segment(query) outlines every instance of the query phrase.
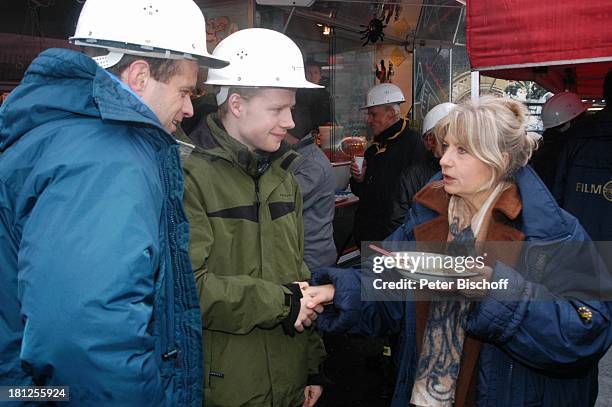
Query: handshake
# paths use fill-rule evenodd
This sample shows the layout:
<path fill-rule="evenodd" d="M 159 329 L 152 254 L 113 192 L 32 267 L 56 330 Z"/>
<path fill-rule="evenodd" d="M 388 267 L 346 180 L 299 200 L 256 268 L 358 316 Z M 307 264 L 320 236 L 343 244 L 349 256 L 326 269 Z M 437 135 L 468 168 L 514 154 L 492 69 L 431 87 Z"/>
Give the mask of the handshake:
<path fill-rule="evenodd" d="M 317 286 L 310 286 L 308 282 L 297 282 L 301 291 L 302 297 L 300 300 L 300 309 L 295 322 L 294 327 L 297 332 L 303 332 L 305 328 L 310 326 L 324 310 L 324 305 L 330 304 L 333 300 L 335 290 L 333 285 L 329 284 Z"/>

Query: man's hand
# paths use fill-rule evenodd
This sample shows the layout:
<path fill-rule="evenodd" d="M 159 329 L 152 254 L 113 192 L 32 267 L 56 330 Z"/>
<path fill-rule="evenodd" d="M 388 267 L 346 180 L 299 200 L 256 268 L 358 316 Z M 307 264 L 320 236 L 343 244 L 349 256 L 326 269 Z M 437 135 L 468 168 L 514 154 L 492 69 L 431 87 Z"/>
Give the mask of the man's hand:
<path fill-rule="evenodd" d="M 303 332 L 305 328 L 311 326 L 313 322 L 317 319 L 318 313 L 323 312 L 323 305 L 308 307 L 308 304 L 310 301 L 308 297 L 302 297 L 300 300 L 300 311 L 294 325 L 296 332 Z"/>
<path fill-rule="evenodd" d="M 322 394 L 323 390 L 322 386 L 316 385 L 309 385 L 311 386 L 306 386 L 304 390 L 305 400 L 302 407 L 311 407 L 315 406 L 315 405 Z"/>
<path fill-rule="evenodd" d="M 367 164 L 367 160 L 364 160 L 363 165 L 361 171 L 360 171 L 358 166 L 355 160 L 355 158 L 353 158 L 351 164 L 350 170 L 352 178 L 357 182 L 359 183 L 363 182 L 363 181 L 365 177 L 365 173 Z"/>

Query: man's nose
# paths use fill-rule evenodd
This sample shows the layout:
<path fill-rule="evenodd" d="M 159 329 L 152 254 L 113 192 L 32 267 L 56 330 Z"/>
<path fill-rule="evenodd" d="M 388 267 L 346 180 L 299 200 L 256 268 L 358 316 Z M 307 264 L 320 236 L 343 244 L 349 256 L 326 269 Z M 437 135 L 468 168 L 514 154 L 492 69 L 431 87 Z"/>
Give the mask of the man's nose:
<path fill-rule="evenodd" d="M 184 102 L 182 111 L 184 115 L 184 117 L 191 117 L 194 115 L 194 111 L 191 99 L 192 98 L 186 97 Z"/>

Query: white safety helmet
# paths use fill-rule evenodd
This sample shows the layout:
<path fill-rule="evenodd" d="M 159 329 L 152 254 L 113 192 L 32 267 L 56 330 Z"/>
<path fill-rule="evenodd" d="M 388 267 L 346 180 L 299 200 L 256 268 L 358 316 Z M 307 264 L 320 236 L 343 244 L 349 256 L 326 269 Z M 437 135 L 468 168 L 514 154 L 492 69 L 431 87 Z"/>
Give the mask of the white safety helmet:
<path fill-rule="evenodd" d="M 394 103 L 399 104 L 405 102 L 405 98 L 401 89 L 396 85 L 389 83 L 383 83 L 373 87 L 368 91 L 365 106 L 361 107 L 361 109 L 365 109 L 376 106 Z"/>
<path fill-rule="evenodd" d="M 544 129 L 553 128 L 568 122 L 579 115 L 587 109 L 587 108 L 576 94 L 569 92 L 563 92 L 553 95 L 544 105 L 541 114 Z"/>
<path fill-rule="evenodd" d="M 70 41 L 77 45 L 109 49 L 110 54 L 93 59 L 105 69 L 118 63 L 124 54 L 128 54 L 140 56 L 173 59 L 188 59 L 197 61 L 199 65 L 219 68 L 228 65 L 227 61 L 215 57 L 209 54 L 206 47 L 206 22 L 201 10 L 193 0 L 87 0 L 81 11 L 74 36 L 70 37 Z"/>
<path fill-rule="evenodd" d="M 424 118 L 422 128 L 422 135 L 424 135 L 434 127 L 438 122 L 449 114 L 456 106 L 456 104 L 449 102 L 445 102 L 435 106 L 428 112 Z"/>
<path fill-rule="evenodd" d="M 288 88 L 323 88 L 323 86 L 317 85 L 306 80 L 302 53 L 296 44 L 287 36 L 276 31 L 260 28 L 251 28 L 238 31 L 230 35 L 221 41 L 213 51 L 213 57 L 228 60 L 231 65 L 220 69 L 209 69 L 206 84 L 222 86 L 217 96 L 218 105 L 223 104 L 227 98 L 229 87 L 265 87 Z"/>

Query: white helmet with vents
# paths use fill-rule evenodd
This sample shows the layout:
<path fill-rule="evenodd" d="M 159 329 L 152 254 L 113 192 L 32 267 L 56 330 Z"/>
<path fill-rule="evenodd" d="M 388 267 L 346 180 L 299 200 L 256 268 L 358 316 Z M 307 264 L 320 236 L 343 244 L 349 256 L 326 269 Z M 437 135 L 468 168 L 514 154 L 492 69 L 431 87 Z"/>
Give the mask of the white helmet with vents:
<path fill-rule="evenodd" d="M 193 0 L 87 0 L 81 11 L 74 36 L 69 38 L 72 43 L 83 46 L 104 48 L 110 51 L 108 55 L 93 58 L 105 69 L 118 63 L 124 54 L 171 59 L 188 59 L 197 61 L 199 65 L 219 68 L 228 65 L 227 61 L 215 57 L 209 54 L 206 47 L 206 22 L 201 10 Z"/>

